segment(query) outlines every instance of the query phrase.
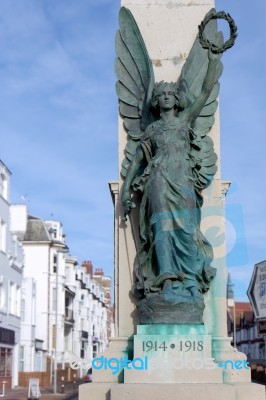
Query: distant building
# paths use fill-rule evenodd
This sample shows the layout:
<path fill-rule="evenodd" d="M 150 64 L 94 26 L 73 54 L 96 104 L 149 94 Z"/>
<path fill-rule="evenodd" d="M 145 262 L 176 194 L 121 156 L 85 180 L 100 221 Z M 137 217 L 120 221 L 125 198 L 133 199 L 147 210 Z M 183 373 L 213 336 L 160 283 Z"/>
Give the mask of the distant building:
<path fill-rule="evenodd" d="M 13 206 L 18 221 L 27 221 L 24 225 L 20 223 L 14 224 L 17 235 L 23 243 L 25 254 L 24 280 L 22 286 L 22 315 L 20 352 L 21 356 L 19 364 L 20 374 L 20 385 L 25 386 L 29 377 L 39 377 L 43 385 L 51 383 L 53 379 L 55 367 L 68 381 L 74 373 L 83 376 L 88 368 L 87 366 L 98 353 L 103 352 L 108 343 L 107 315 L 109 311 L 111 286 L 111 280 L 102 273 L 99 279 L 93 276 L 93 267 L 91 262 L 79 267 L 76 258 L 70 255 L 65 236 L 60 222 L 51 220 L 46 221 L 32 216 L 26 215 L 27 211 L 24 206 Z M 70 367 L 73 361 L 79 363 L 80 367 L 77 371 Z"/>
<path fill-rule="evenodd" d="M 261 333 L 258 328 L 259 325 L 255 318 L 250 302 L 238 302 L 234 300 L 233 291 L 233 287 L 230 276 L 229 274 L 227 284 L 227 294 L 228 298 L 227 302 L 228 318 L 228 336 L 233 338 L 232 345 L 235 345 L 240 352 L 246 354 L 247 360 L 250 364 L 251 368 L 251 373 L 252 379 L 260 382 L 266 384 L 266 329 L 265 333 Z M 236 334 L 236 340 L 235 338 L 234 331 Z"/>
<path fill-rule="evenodd" d="M 19 371 L 42 371 L 43 369 L 42 342 L 38 343 L 36 340 L 36 329 L 35 331 L 36 323 L 36 280 L 33 278 L 24 278 L 22 282 L 21 297 L 21 329 L 20 348 Z"/>
<path fill-rule="evenodd" d="M 87 318 L 83 315 L 80 322 L 81 326 L 87 325 L 88 332 L 89 334 L 87 344 L 83 340 L 84 354 L 86 354 L 86 347 L 87 349 L 87 359 L 92 360 L 98 354 L 103 352 L 107 346 L 109 337 L 108 335 L 109 329 L 109 325 L 110 299 L 109 292 L 111 292 L 111 281 L 110 277 L 104 275 L 103 269 L 96 268 L 95 273 L 93 270 L 93 266 L 91 261 L 84 261 L 81 266 L 78 272 L 78 276 L 85 292 L 81 292 L 81 301 L 83 302 L 87 296 Z"/>
<path fill-rule="evenodd" d="M 102 268 L 96 268 L 93 274 L 93 278 L 99 285 L 104 292 L 105 296 L 105 303 L 107 314 L 106 329 L 107 327 L 107 336 L 106 340 L 109 340 L 111 336 L 112 338 L 114 335 L 114 320 L 112 302 L 112 281 L 110 276 L 106 276 Z"/>
<path fill-rule="evenodd" d="M 58 379 L 64 376 L 66 380 L 71 380 L 75 374 L 83 376 L 88 369 L 87 364 L 91 363 L 93 357 L 104 351 L 112 334 L 111 278 L 104 275 L 103 269 L 97 269 L 93 273 L 93 265 L 89 260 L 80 267 L 75 257 L 70 255 L 61 222 L 53 220 L 45 220 L 28 215 L 26 205 L 10 205 L 9 198 L 11 173 L 0 159 L 0 392 L 4 380 L 8 389 L 17 385 L 26 386 L 30 377 L 40 378 L 40 385 L 52 384 L 55 368 L 61 373 L 56 375 Z M 73 361 L 79 363 L 80 368 L 75 370 L 69 366 Z"/>
<path fill-rule="evenodd" d="M 12 231 L 12 210 L 9 202 L 10 182 L 11 173 L 2 161 L 0 161 L 0 385 L 1 389 L 4 380 L 9 388 L 18 384 L 18 367 L 21 354 L 19 350 L 20 336 L 20 318 L 21 312 L 20 303 L 22 279 L 22 275 L 24 264 L 24 257 L 22 245 L 18 240 L 16 235 Z"/>

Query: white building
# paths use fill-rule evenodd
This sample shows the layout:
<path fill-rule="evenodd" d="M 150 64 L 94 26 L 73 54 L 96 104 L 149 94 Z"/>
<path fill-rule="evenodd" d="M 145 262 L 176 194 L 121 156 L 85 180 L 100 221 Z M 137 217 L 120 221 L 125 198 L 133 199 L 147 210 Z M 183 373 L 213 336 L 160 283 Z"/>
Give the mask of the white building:
<path fill-rule="evenodd" d="M 105 349 L 108 343 L 108 311 L 110 304 L 108 291 L 102 281 L 93 276 L 92 263 L 79 267 L 76 258 L 69 255 L 65 237 L 60 222 L 51 220 L 47 221 L 28 215 L 26 205 L 9 205 L 10 179 L 11 173 L 5 165 L 0 160 L 0 392 L 3 380 L 7 383 L 7 387 L 26 384 L 28 377 L 27 373 L 38 374 L 46 379 L 46 384 L 52 381 L 56 359 L 59 369 L 69 366 L 70 360 L 78 359 L 91 362 L 92 358 Z M 86 370 L 81 368 L 80 375 L 84 374 Z M 72 374 L 67 373 L 67 378 Z M 107 282 L 110 278 L 106 276 Z"/>
<path fill-rule="evenodd" d="M 21 356 L 20 360 L 21 384 L 23 384 L 23 372 L 49 373 L 51 383 L 55 367 L 66 369 L 66 380 L 70 377 L 69 367 L 72 360 L 78 360 L 87 363 L 91 362 L 92 358 L 104 350 L 107 345 L 107 312 L 105 290 L 97 281 L 92 278 L 92 271 L 85 267 L 79 267 L 76 258 L 69 255 L 61 223 L 57 221 L 47 221 L 31 216 L 27 216 L 26 206 L 14 206 L 14 214 L 18 223 L 13 224 L 17 235 L 22 240 L 25 253 L 25 260 L 24 279 L 22 287 L 22 317 L 20 350 Z M 86 368 L 80 368 L 80 375 L 85 374 Z"/>
<path fill-rule="evenodd" d="M 40 345 L 36 349 L 35 354 L 34 370 L 47 371 L 47 357 L 51 361 L 55 353 L 62 353 L 65 347 L 64 342 L 65 322 L 72 324 L 70 315 L 65 315 L 65 265 L 64 254 L 68 252 L 62 230 L 62 225 L 57 221 L 44 221 L 36 217 L 28 216 L 27 228 L 23 240 L 23 244 L 25 252 L 25 277 L 29 277 L 34 279 L 36 283 L 36 317 L 35 340 Z"/>
<path fill-rule="evenodd" d="M 75 336 L 74 343 L 75 353 L 80 355 L 80 358 L 90 363 L 95 356 L 104 351 L 108 344 L 107 331 L 107 309 L 104 289 L 93 277 L 93 267 L 91 263 L 84 262 L 82 266 L 76 269 L 76 279 L 79 284 L 79 288 L 77 288 L 77 295 L 74 302 L 75 328 Z"/>
<path fill-rule="evenodd" d="M 22 245 L 18 240 L 15 234 L 11 233 L 12 210 L 9 203 L 10 181 L 11 173 L 2 161 L 0 161 L 0 386 L 2 389 L 2 381 L 7 382 L 7 387 L 12 387 L 18 384 L 18 368 L 20 355 L 19 353 L 20 331 L 20 305 L 22 276 L 24 261 Z"/>
<path fill-rule="evenodd" d="M 242 302 L 234 301 L 233 284 L 232 284 L 230 275 L 229 274 L 227 285 L 227 300 L 228 332 L 228 336 L 232 338 L 232 343 L 236 346 L 238 350 L 246 355 L 251 368 L 251 376 L 252 380 L 266 384 L 266 326 L 263 327 L 258 320 L 256 320 L 255 316 L 250 303 L 248 302 Z"/>
<path fill-rule="evenodd" d="M 77 258 L 66 254 L 65 263 L 65 279 L 64 283 L 65 287 L 65 314 L 64 337 L 64 350 L 62 354 L 64 359 L 70 358 L 76 356 L 76 349 L 74 343 L 75 334 L 76 328 L 76 320 L 74 312 L 74 302 L 77 296 L 77 292 L 76 271 L 77 262 Z"/>
<path fill-rule="evenodd" d="M 36 322 L 36 281 L 32 278 L 24 278 L 22 282 L 21 295 L 21 329 L 20 350 L 20 354 L 19 371 L 35 371 L 33 370 L 42 371 L 42 354 L 38 350 L 36 353 L 36 334 L 35 330 Z"/>

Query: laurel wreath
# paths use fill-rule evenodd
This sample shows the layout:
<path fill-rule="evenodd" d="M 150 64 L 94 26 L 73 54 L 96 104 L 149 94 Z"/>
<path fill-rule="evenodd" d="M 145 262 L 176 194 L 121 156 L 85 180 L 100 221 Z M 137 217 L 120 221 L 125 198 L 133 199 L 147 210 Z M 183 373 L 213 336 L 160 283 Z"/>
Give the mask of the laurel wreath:
<path fill-rule="evenodd" d="M 205 16 L 204 20 L 201 23 L 198 27 L 199 31 L 199 41 L 204 49 L 207 49 L 212 48 L 213 53 L 222 53 L 233 46 L 235 42 L 237 35 L 237 27 L 233 19 L 230 15 L 229 13 L 225 13 L 224 11 L 219 11 L 221 12 L 215 12 Z M 209 41 L 204 33 L 204 30 L 206 26 L 211 19 L 223 19 L 227 21 L 229 25 L 230 29 L 230 38 L 224 43 L 220 47 L 213 43 Z"/>

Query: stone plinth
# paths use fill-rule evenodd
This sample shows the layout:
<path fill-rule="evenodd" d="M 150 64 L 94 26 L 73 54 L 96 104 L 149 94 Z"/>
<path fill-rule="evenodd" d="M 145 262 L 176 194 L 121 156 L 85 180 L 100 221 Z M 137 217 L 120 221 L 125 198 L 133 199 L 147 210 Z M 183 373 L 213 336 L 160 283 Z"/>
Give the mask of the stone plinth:
<path fill-rule="evenodd" d="M 135 384 L 96 384 L 92 383 L 79 386 L 79 400 L 87 400 L 91 399 L 96 400 L 135 400 L 139 399 L 144 400 L 171 400 L 175 399 L 190 400 L 192 399 L 203 400 L 265 400 L 265 389 L 264 385 L 259 385 L 250 383 L 248 384 L 163 384 L 162 383 L 144 384 L 139 383 Z"/>
<path fill-rule="evenodd" d="M 147 400 L 171 400 L 176 399 L 189 400 L 193 399 L 202 400 L 248 400 L 252 399 L 261 400 L 265 400 L 265 390 L 263 385 L 247 384 L 226 385 L 220 384 L 193 384 L 195 385 L 187 384 L 129 384 L 125 385 L 116 385 L 111 388 L 110 393 L 110 400 L 134 400 L 138 399 Z"/>
<path fill-rule="evenodd" d="M 223 377 L 222 370 L 214 361 L 212 354 L 212 340 L 211 335 L 206 335 L 206 328 L 202 325 L 196 325 L 192 326 L 186 325 L 140 325 L 137 329 L 137 335 L 134 336 L 134 358 L 146 359 L 145 370 L 127 369 L 124 370 L 124 383 L 156 383 L 160 382 L 169 383 L 223 383 Z"/>

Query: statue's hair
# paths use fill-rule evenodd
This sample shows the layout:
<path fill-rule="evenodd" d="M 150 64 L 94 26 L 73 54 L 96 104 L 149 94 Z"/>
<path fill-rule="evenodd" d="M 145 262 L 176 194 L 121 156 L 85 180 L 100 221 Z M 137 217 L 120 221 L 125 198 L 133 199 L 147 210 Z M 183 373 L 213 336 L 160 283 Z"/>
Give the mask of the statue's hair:
<path fill-rule="evenodd" d="M 159 107 L 159 101 L 158 97 L 164 86 L 169 86 L 174 93 L 174 95 L 176 99 L 176 106 L 180 111 L 185 109 L 187 106 L 187 100 L 185 92 L 180 90 L 175 82 L 168 82 L 160 81 L 159 83 L 155 83 L 152 94 L 151 105 L 151 107 L 155 109 Z"/>

